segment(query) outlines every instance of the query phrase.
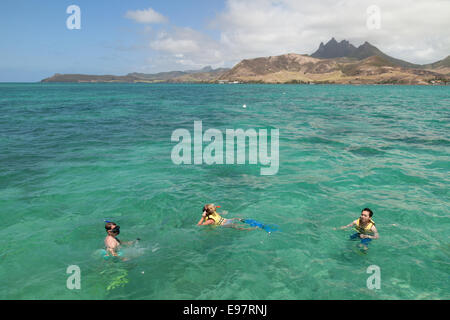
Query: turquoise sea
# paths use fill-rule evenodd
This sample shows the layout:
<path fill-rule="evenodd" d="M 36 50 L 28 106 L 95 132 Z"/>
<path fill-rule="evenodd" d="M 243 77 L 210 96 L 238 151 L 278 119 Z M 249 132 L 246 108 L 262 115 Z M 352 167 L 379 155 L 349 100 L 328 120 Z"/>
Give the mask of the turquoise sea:
<path fill-rule="evenodd" d="M 450 183 L 450 88 L 436 86 L 255 85 L 135 84 L 26 84 L 2 83 L 0 87 L 0 213 L 1 222 L 0 259 L 0 299 L 380 299 L 450 299 L 449 189 Z M 279 129 L 279 172 L 272 176 L 261 176 L 261 165 L 175 165 L 171 159 L 173 130 L 184 128 L 193 133 L 194 120 L 203 122 L 203 129 Z M 196 226 L 204 203 L 215 203 L 228 212 L 225 218 L 244 217 L 278 225 L 282 231 L 269 234 L 262 230 L 250 231 Z M 371 242 L 367 255 L 360 253 L 355 242 L 348 240 L 352 230 L 332 230 L 356 220 L 365 206 L 372 209 L 380 238 Z M 120 240 L 142 239 L 139 245 L 123 250 L 129 261 L 105 261 L 99 254 L 105 236 L 104 219 L 113 220 L 121 226 Z M 67 289 L 68 270 L 72 264 L 81 269 L 81 289 Z M 368 268 L 374 265 L 380 269 L 380 289 L 367 288 Z"/>

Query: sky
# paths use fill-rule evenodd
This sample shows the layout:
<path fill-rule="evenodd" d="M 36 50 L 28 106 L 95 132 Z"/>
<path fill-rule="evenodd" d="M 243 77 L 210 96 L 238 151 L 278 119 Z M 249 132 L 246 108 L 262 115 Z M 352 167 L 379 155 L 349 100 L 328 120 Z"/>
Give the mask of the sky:
<path fill-rule="evenodd" d="M 102 74 L 124 75 L 132 72 L 153 73 L 165 71 L 201 69 L 206 66 L 219 67 L 231 67 L 243 59 L 277 55 L 288 53 L 311 54 L 316 50 L 321 42 L 325 43 L 333 37 L 338 41 L 347 40 L 356 46 L 368 41 L 390 56 L 418 64 L 432 63 L 450 55 L 450 0 L 200 0 L 69 0 L 0 0 L 0 82 L 35 82 L 58 73 Z M 79 6 L 79 19 L 73 19 L 74 11 L 66 11 L 72 5 Z M 68 28 L 67 20 L 71 26 L 78 20 L 80 28 Z"/>

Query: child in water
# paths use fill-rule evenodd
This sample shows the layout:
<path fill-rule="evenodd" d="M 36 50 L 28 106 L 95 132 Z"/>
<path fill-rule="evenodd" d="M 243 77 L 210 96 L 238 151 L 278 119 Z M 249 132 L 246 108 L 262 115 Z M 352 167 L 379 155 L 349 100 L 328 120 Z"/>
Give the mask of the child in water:
<path fill-rule="evenodd" d="M 226 219 L 220 216 L 216 211 L 218 207 L 214 206 L 214 204 L 206 204 L 203 208 L 202 218 L 200 220 L 196 225 L 213 225 L 218 226 L 229 227 L 234 228 L 240 230 L 252 230 L 257 229 L 257 227 L 251 228 L 244 228 L 235 223 L 236 220 L 240 221 L 242 220 L 238 218 Z"/>
<path fill-rule="evenodd" d="M 361 244 L 366 251 L 369 243 L 373 239 L 378 239 L 379 235 L 377 230 L 375 226 L 375 222 L 371 219 L 373 215 L 373 211 L 368 208 L 364 208 L 361 213 L 361 216 L 356 220 L 349 224 L 345 226 L 340 227 L 341 230 L 350 227 L 354 226 L 357 232 L 350 236 L 350 240 L 351 239 L 361 238 Z"/>

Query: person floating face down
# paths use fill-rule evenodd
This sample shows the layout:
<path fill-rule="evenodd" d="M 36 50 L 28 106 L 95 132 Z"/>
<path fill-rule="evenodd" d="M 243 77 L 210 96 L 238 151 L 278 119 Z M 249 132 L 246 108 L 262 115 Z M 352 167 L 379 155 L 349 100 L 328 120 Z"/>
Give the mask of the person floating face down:
<path fill-rule="evenodd" d="M 245 228 L 238 224 L 238 221 L 242 221 L 242 219 L 238 218 L 225 219 L 220 215 L 216 212 L 217 208 L 221 208 L 218 205 L 217 207 L 213 204 L 206 204 L 203 208 L 202 216 L 197 225 L 210 225 L 234 228 L 240 230 L 252 230 L 257 229 L 257 227 Z"/>
<path fill-rule="evenodd" d="M 378 239 L 379 235 L 377 230 L 375 226 L 375 222 L 372 219 L 373 214 L 372 210 L 368 208 L 364 208 L 361 213 L 360 217 L 356 220 L 349 224 L 345 226 L 340 227 L 339 229 L 345 229 L 349 227 L 355 227 L 356 233 L 350 236 L 351 239 L 359 238 L 361 239 L 361 243 L 366 250 L 369 242 L 373 239 Z"/>

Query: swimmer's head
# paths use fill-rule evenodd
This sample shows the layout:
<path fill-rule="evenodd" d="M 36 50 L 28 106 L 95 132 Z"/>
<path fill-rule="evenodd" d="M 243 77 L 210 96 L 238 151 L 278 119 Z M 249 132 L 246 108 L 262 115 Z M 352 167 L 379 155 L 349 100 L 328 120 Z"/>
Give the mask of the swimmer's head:
<path fill-rule="evenodd" d="M 373 214 L 372 210 L 368 208 L 364 208 L 361 213 L 360 219 L 365 222 L 369 221 L 373 215 Z"/>
<path fill-rule="evenodd" d="M 113 222 L 107 222 L 105 225 L 106 232 L 110 235 L 114 235 L 115 236 L 119 234 L 120 234 L 120 226 Z"/>
<path fill-rule="evenodd" d="M 207 217 L 208 216 L 214 213 L 215 211 L 216 213 L 216 209 L 217 207 L 213 204 L 206 204 L 203 208 L 203 212 L 206 212 Z"/>

